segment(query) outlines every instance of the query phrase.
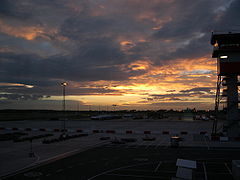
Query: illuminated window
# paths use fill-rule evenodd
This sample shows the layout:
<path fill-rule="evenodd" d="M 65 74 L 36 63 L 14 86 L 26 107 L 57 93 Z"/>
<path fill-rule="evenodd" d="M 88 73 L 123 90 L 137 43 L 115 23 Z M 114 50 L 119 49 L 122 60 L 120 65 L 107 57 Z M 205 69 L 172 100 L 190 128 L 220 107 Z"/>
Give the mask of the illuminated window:
<path fill-rule="evenodd" d="M 227 59 L 229 57 L 225 55 L 223 55 L 219 57 L 221 58 L 219 59 Z"/>

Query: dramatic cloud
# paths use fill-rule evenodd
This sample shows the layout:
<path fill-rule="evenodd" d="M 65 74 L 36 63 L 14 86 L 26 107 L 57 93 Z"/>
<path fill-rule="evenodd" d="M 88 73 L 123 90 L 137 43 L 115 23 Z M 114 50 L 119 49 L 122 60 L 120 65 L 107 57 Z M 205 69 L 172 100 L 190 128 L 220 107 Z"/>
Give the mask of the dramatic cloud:
<path fill-rule="evenodd" d="M 34 101 L 37 107 L 43 107 L 41 103 L 45 104 L 49 103 L 49 107 L 54 109 L 58 106 L 53 105 L 52 101 L 59 101 L 61 97 L 61 90 L 60 82 L 66 81 L 70 84 L 67 88 L 67 98 L 73 102 L 78 101 L 83 105 L 115 104 L 120 108 L 124 108 L 155 109 L 159 107 L 158 101 L 169 103 L 166 108 L 183 107 L 188 107 L 191 100 L 191 106 L 202 108 L 209 108 L 213 101 L 216 77 L 216 63 L 211 57 L 212 48 L 209 43 L 212 30 L 223 31 L 231 31 L 238 29 L 240 1 L 234 0 L 203 0 L 199 1 L 183 0 L 106 0 L 102 1 L 90 0 L 33 0 L 0 0 L 0 100 L 5 100 L 4 106 L 0 108 L 17 108 L 6 100 L 19 102 L 23 100 Z"/>
<path fill-rule="evenodd" d="M 6 99 L 9 100 L 38 100 L 43 98 L 45 97 L 41 95 L 37 95 L 33 94 L 31 95 L 17 94 L 0 94 L 0 98 Z"/>
<path fill-rule="evenodd" d="M 210 93 L 211 90 L 215 88 L 204 87 L 200 88 L 194 88 L 186 90 L 179 91 L 184 93 L 195 92 L 205 92 Z"/>

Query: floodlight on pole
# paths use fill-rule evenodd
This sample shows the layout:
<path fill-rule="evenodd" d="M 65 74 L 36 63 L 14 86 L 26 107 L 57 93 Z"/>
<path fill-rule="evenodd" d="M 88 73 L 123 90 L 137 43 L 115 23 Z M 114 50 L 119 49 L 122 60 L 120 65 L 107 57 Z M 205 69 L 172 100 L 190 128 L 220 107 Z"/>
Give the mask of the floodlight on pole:
<path fill-rule="evenodd" d="M 63 88 L 63 107 L 64 117 L 65 115 L 66 106 L 65 99 L 65 87 L 68 85 L 67 82 L 62 82 L 61 85 Z M 66 130 L 65 121 L 65 116 L 64 119 L 63 125 L 64 127 L 63 126 L 64 132 L 64 134 Z"/>

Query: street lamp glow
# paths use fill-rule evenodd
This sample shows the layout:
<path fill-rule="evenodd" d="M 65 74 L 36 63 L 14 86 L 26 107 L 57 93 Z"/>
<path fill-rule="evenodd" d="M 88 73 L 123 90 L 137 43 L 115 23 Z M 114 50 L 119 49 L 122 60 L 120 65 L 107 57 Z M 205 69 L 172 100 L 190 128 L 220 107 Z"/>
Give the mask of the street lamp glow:
<path fill-rule="evenodd" d="M 61 84 L 63 91 L 63 95 L 62 93 L 63 97 L 63 109 L 64 115 L 63 128 L 63 132 L 64 130 L 63 134 L 65 137 L 66 129 L 66 121 L 65 123 L 66 117 L 64 116 L 66 116 L 65 112 L 66 108 L 65 96 L 66 94 L 65 93 L 65 89 L 68 84 L 66 83 L 68 82 L 62 82 Z"/>
<path fill-rule="evenodd" d="M 63 86 L 67 86 L 68 85 L 67 82 L 62 82 L 61 85 Z"/>
<path fill-rule="evenodd" d="M 220 56 L 220 59 L 227 59 L 229 57 L 225 55 L 222 56 Z"/>

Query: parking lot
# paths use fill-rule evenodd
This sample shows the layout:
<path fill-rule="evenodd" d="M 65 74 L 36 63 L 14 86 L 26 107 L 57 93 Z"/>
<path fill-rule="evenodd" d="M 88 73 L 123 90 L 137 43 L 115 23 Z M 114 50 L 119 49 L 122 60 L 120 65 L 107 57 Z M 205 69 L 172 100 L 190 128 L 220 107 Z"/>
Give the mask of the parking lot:
<path fill-rule="evenodd" d="M 104 145 L 103 146 L 94 148 L 88 150 L 62 159 L 29 169 L 6 179 L 12 180 L 19 179 L 30 179 L 34 177 L 36 179 L 81 179 L 85 180 L 106 179 L 135 179 L 170 179 L 176 176 L 176 161 L 178 158 L 196 160 L 197 162 L 197 168 L 193 173 L 193 177 L 200 180 L 222 179 L 227 180 L 233 179 L 231 173 L 231 160 L 240 158 L 239 152 L 235 149 L 220 150 L 216 149 L 212 150 L 207 150 L 203 148 L 164 148 L 160 147 L 156 148 L 150 146 L 147 148 L 144 146 L 137 148 L 127 148 L 121 145 L 117 145 L 111 147 Z"/>
<path fill-rule="evenodd" d="M 81 121 L 72 123 L 66 134 L 73 138 L 59 139 L 62 134 L 61 129 L 56 128 L 59 121 L 55 122 L 41 121 L 27 123 L 26 121 L 16 123 L 14 127 L 11 122 L 1 122 L 0 134 L 23 133 L 19 138 L 25 140 L 20 142 L 16 142 L 12 140 L 1 141 L 0 148 L 0 176 L 8 177 L 9 174 L 16 173 L 27 168 L 44 165 L 65 159 L 78 154 L 80 157 L 82 153 L 95 151 L 85 161 L 75 162 L 74 160 L 68 168 L 70 169 L 78 164 L 78 166 L 90 166 L 99 161 L 103 163 L 103 167 L 97 163 L 93 168 L 98 171 L 90 172 L 83 176 L 83 179 L 89 178 L 94 175 L 110 170 L 114 171 L 106 173 L 98 176 L 112 176 L 117 173 L 119 178 L 125 176 L 126 166 L 138 165 L 135 168 L 137 172 L 139 163 L 148 163 L 148 165 L 156 166 L 161 161 L 159 168 L 164 166 L 169 163 L 173 165 L 178 157 L 174 155 L 182 149 L 198 149 L 204 152 L 218 151 L 229 152 L 234 152 L 238 150 L 240 146 L 240 142 L 231 142 L 211 141 L 208 133 L 210 122 L 156 122 L 134 121 L 136 122 L 114 121 L 91 122 Z M 175 136 L 180 137 L 179 146 L 176 151 L 171 148 L 171 137 Z M 231 160 L 221 156 L 224 167 L 231 169 Z M 112 156 L 100 159 L 94 154 L 99 152 L 112 154 Z M 165 155 L 170 150 L 173 154 L 166 155 L 172 158 L 166 160 L 159 152 L 163 151 Z M 132 156 L 133 161 L 129 161 L 124 157 L 128 154 Z M 200 160 L 199 167 L 204 167 L 202 163 L 206 159 L 194 158 Z M 123 175 L 119 176 L 119 171 L 115 172 L 115 168 L 120 168 L 121 172 L 124 171 Z M 46 176 L 46 172 L 41 172 L 41 178 L 46 178 L 51 175 Z M 66 168 L 65 166 L 55 170 L 61 173 Z M 29 158 L 29 153 L 31 150 L 31 143 L 34 156 Z M 150 155 L 159 154 L 156 158 L 152 159 L 147 156 Z M 207 160 L 205 166 L 211 169 L 211 166 Z M 134 156 L 140 152 L 145 152 L 139 156 Z M 32 144 L 29 140 L 33 137 L 39 137 L 32 140 Z M 135 175 L 132 171 L 126 175 Z M 49 173 L 52 175 L 56 172 L 54 170 Z M 146 168 L 146 171 L 153 171 L 152 169 Z M 45 134 L 50 134 L 50 136 L 44 137 Z M 111 152 L 122 150 L 113 154 Z M 119 164 L 115 160 L 120 159 Z M 141 172 L 139 176 L 145 176 Z M 52 143 L 43 143 L 43 141 L 50 142 Z M 87 129 L 87 123 L 89 123 L 89 127 Z M 174 172 L 169 172 L 171 176 Z M 208 173 L 209 178 L 212 173 Z M 159 178 L 160 174 L 155 176 Z M 87 168 L 86 172 L 90 171 Z M 122 154 L 123 151 L 127 153 Z"/>

